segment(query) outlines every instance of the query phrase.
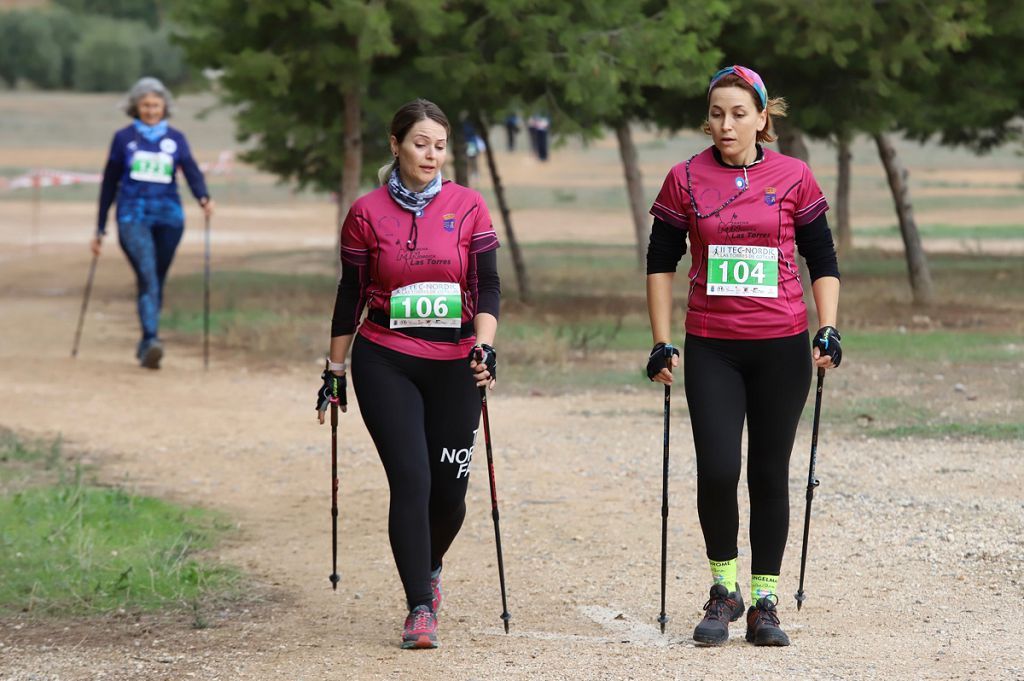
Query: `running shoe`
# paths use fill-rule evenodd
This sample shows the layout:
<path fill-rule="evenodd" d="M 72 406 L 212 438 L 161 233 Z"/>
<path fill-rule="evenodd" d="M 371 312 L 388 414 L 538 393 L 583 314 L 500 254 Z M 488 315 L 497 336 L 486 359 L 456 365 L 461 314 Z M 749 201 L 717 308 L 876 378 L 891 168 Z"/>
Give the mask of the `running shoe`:
<path fill-rule="evenodd" d="M 426 605 L 419 605 L 410 612 L 405 621 L 401 649 L 425 649 L 436 648 L 440 645 L 437 633 L 438 626 L 436 617 L 433 611 Z"/>
<path fill-rule="evenodd" d="M 443 591 L 441 581 L 441 566 L 431 573 L 431 577 L 432 603 L 432 608 L 435 615 L 437 615 L 440 611 L 443 599 Z"/>
<path fill-rule="evenodd" d="M 705 614 L 703 619 L 694 630 L 693 638 L 696 642 L 709 645 L 718 645 L 726 642 L 729 637 L 728 627 L 730 622 L 735 621 L 741 617 L 744 611 L 744 603 L 737 584 L 736 591 L 729 593 L 724 585 L 716 584 L 711 587 L 709 599 L 704 606 Z"/>
<path fill-rule="evenodd" d="M 142 345 L 139 350 L 139 355 L 140 365 L 145 368 L 154 369 L 159 369 L 160 361 L 163 355 L 163 349 L 162 344 L 159 339 L 153 338 Z"/>
<path fill-rule="evenodd" d="M 757 600 L 755 605 L 751 606 L 747 613 L 747 619 L 746 640 L 757 646 L 790 646 L 790 641 L 786 633 L 781 629 L 776 607 L 778 600 L 777 595 L 771 594 Z"/>

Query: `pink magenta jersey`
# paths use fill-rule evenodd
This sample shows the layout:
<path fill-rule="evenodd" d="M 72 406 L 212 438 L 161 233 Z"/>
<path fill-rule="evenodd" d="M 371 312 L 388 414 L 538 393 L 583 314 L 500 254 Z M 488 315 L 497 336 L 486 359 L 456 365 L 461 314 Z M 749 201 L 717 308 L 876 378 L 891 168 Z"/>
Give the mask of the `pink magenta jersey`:
<path fill-rule="evenodd" d="M 383 186 L 359 198 L 352 206 L 343 224 L 341 234 L 341 258 L 345 264 L 361 268 L 362 276 L 359 310 L 365 305 L 370 309 L 388 313 L 391 292 L 401 287 L 422 282 L 458 282 L 462 290 L 462 323 L 471 322 L 475 315 L 477 284 L 474 255 L 497 248 L 499 244 L 486 204 L 478 192 L 446 180 L 440 192 L 415 219 L 414 230 L 413 214 L 399 207 Z M 475 343 L 475 337 L 463 339 L 458 343 L 439 343 L 411 337 L 366 319 L 359 327 L 359 334 L 380 345 L 416 357 L 447 360 L 465 358 Z"/>
<path fill-rule="evenodd" d="M 800 160 L 766 150 L 762 161 L 747 168 L 748 190 L 740 192 L 744 182 L 744 169 L 730 168 L 718 163 L 710 147 L 689 160 L 689 182 L 686 163 L 679 163 L 670 170 L 650 211 L 653 216 L 688 233 L 691 257 L 688 299 L 685 327 L 687 332 L 698 336 L 723 339 L 765 339 L 791 336 L 807 330 L 807 313 L 802 297 L 802 286 L 796 259 L 795 230 L 813 221 L 828 209 L 827 200 L 807 165 Z M 742 245 L 774 247 L 778 249 L 778 294 L 775 298 L 707 295 L 708 245 Z"/>

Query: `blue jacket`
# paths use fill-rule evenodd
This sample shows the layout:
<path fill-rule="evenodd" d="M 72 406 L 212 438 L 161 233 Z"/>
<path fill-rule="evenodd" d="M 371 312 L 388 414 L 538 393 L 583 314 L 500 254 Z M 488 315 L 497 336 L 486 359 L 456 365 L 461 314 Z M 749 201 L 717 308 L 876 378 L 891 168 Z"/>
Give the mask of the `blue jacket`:
<path fill-rule="evenodd" d="M 137 132 L 132 124 L 114 133 L 100 191 L 97 233 L 104 235 L 108 211 L 120 192 L 119 202 L 142 199 L 169 199 L 181 203 L 176 181 L 178 167 L 182 170 L 192 193 L 198 201 L 209 197 L 203 175 L 193 157 L 184 135 L 174 127 L 169 127 L 166 135 L 156 142 L 150 142 Z"/>

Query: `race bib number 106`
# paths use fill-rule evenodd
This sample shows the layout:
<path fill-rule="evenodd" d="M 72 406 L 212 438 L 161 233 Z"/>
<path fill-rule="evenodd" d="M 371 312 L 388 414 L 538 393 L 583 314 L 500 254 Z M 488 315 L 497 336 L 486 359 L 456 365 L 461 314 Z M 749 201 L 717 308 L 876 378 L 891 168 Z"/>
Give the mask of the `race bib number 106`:
<path fill-rule="evenodd" d="M 778 296 L 778 249 L 773 247 L 737 245 L 709 245 L 707 280 L 707 295 L 753 297 L 769 297 L 774 298 Z"/>
<path fill-rule="evenodd" d="M 396 289 L 392 292 L 390 300 L 390 328 L 415 327 L 461 327 L 462 307 L 461 286 L 455 282 L 422 282 Z"/>

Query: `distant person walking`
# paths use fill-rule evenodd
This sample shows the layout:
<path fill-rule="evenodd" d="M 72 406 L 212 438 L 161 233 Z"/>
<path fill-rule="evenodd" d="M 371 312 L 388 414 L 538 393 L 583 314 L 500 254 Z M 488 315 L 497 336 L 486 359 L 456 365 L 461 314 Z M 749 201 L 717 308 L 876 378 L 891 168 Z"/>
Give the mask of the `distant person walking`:
<path fill-rule="evenodd" d="M 172 94 L 156 78 L 142 78 L 129 90 L 123 111 L 134 120 L 130 125 L 116 132 L 111 144 L 100 190 L 97 229 L 90 247 L 95 256 L 100 254 L 109 209 L 116 199 L 119 243 L 135 272 L 138 290 L 137 305 L 142 334 L 135 354 L 142 367 L 158 369 L 165 351 L 158 334 L 165 279 L 184 231 L 184 215 L 176 181 L 176 172 L 181 168 L 192 193 L 208 217 L 214 213 L 214 201 L 210 198 L 202 173 L 194 159 L 184 134 L 168 125 L 167 121 L 173 110 Z"/>
<path fill-rule="evenodd" d="M 380 171 L 381 187 L 359 198 L 348 213 L 341 230 L 342 273 L 333 314 L 329 366 L 316 401 L 321 424 L 329 404 L 346 390 L 346 354 L 352 348 L 352 375 L 362 417 L 379 453 L 390 487 L 389 538 L 409 609 L 402 636 L 402 648 L 437 648 L 437 615 L 442 603 L 441 575 L 444 556 L 461 528 L 466 513 L 465 496 L 481 412 L 481 387 L 493 387 L 496 369 L 495 339 L 501 289 L 496 262 L 497 237 L 486 205 L 479 193 L 441 178 L 452 127 L 444 113 L 433 103 L 419 98 L 401 107 L 392 118 L 389 141 L 394 160 Z M 368 314 L 360 324 L 364 306 Z"/>
<path fill-rule="evenodd" d="M 505 125 L 507 137 L 507 150 L 510 152 L 514 152 L 516 147 L 516 140 L 518 133 L 520 130 L 520 117 L 514 112 L 510 112 L 505 119 Z"/>
<path fill-rule="evenodd" d="M 544 114 L 534 113 L 528 120 L 528 126 L 531 137 L 531 144 L 534 152 L 538 159 L 546 162 L 548 159 L 548 143 L 550 123 L 550 119 Z"/>
<path fill-rule="evenodd" d="M 808 395 L 812 365 L 826 370 L 840 365 L 842 355 L 836 323 L 840 283 L 836 255 L 826 218 L 827 202 L 811 171 L 803 162 L 762 148 L 761 143 L 774 141 L 772 117 L 786 115 L 783 99 L 769 99 L 763 81 L 754 70 L 738 65 L 719 70 L 709 82 L 707 132 L 713 146 L 671 169 L 651 210 L 654 220 L 647 257 L 647 299 L 654 343 L 646 372 L 652 380 L 672 385 L 680 353 L 671 343 L 672 287 L 677 265 L 690 241 L 691 265 L 688 274 L 684 353 L 684 384 L 694 440 L 697 468 L 697 506 L 713 583 L 704 616 L 692 635 L 696 642 L 716 645 L 728 641 L 728 625 L 745 613 L 738 581 L 738 522 L 737 489 L 741 467 L 741 443 L 744 420 L 748 430 L 747 483 L 750 498 L 751 606 L 746 614 L 746 640 L 758 645 L 783 646 L 790 643 L 779 622 L 777 588 L 789 524 L 788 474 L 790 456 L 799 419 Z M 810 342 L 796 252 L 807 260 L 820 327 Z"/>

